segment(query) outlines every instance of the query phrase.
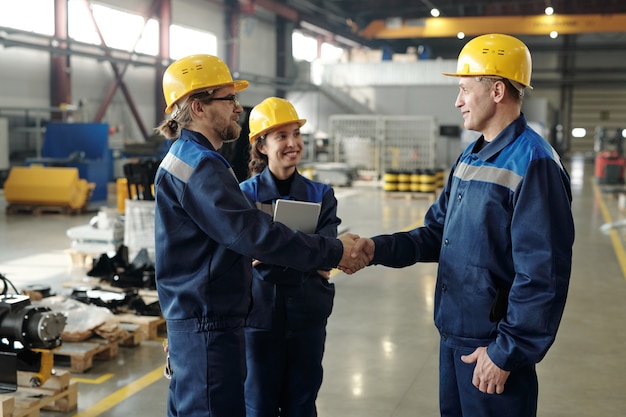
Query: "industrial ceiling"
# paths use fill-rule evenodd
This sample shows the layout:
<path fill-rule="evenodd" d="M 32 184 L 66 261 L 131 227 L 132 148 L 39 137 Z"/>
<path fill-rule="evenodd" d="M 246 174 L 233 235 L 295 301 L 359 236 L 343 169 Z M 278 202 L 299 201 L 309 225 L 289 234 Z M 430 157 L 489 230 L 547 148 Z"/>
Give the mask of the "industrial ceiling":
<path fill-rule="evenodd" d="M 304 30 L 313 30 L 309 24 L 322 28 L 332 34 L 372 47 L 388 47 L 394 52 L 403 53 L 410 47 L 426 49 L 434 56 L 445 58 L 456 58 L 460 47 L 467 41 L 457 39 L 456 32 L 464 32 L 467 37 L 490 32 L 500 32 L 518 36 L 526 42 L 531 49 L 560 50 L 562 43 L 549 37 L 549 33 L 554 30 L 563 38 L 567 36 L 575 38 L 574 44 L 579 47 L 626 49 L 626 0 L 616 0 L 593 1 L 587 0 L 495 0 L 489 1 L 445 0 L 288 0 L 281 2 L 274 0 L 248 0 L 258 3 L 278 3 L 296 11 L 300 19 L 300 24 Z M 548 5 L 554 9 L 553 16 L 545 16 L 545 10 Z M 436 19 L 430 15 L 433 8 L 437 8 L 441 14 Z"/>

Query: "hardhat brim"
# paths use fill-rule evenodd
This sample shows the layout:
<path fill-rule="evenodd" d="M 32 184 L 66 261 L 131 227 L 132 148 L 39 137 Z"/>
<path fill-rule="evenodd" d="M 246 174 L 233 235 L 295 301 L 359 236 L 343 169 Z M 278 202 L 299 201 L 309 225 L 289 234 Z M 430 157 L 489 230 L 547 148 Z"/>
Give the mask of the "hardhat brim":
<path fill-rule="evenodd" d="M 235 92 L 244 91 L 249 85 L 249 81 L 245 80 L 234 80 L 234 81 L 218 85 L 197 89 L 188 93 L 184 96 L 180 98 L 165 108 L 165 113 L 170 114 L 175 104 L 180 102 L 196 92 L 203 90 L 209 89 L 214 90 L 228 86 L 233 86 Z"/>
<path fill-rule="evenodd" d="M 460 77 L 495 77 L 504 78 L 506 78 L 501 76 L 503 75 L 497 74 L 487 74 L 483 73 L 479 74 L 467 73 L 450 73 L 444 72 L 441 74 L 445 76 Z M 534 88 L 530 85 L 525 85 L 516 81 L 518 83 L 524 87 L 524 88 L 528 88 L 532 90 Z"/>
<path fill-rule="evenodd" d="M 278 124 L 262 130 L 262 131 L 258 132 L 253 135 L 249 135 L 249 141 L 251 145 L 252 145 L 257 138 L 264 135 L 271 130 L 273 130 L 282 126 L 293 123 L 298 123 L 300 128 L 301 127 L 307 122 L 307 119 L 298 119 L 296 120 L 291 121 L 284 123 Z"/>

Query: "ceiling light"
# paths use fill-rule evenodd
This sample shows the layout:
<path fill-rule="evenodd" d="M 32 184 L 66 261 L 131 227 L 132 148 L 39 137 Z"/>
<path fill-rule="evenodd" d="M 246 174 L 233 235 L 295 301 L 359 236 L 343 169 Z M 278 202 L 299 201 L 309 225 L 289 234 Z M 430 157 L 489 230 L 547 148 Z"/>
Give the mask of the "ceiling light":
<path fill-rule="evenodd" d="M 464 39 L 465 37 L 465 33 L 461 31 L 462 32 L 458 32 L 457 34 L 457 38 L 460 39 Z"/>
<path fill-rule="evenodd" d="M 430 9 L 430 13 L 432 17 L 438 17 L 440 16 L 440 12 L 436 6 L 429 0 L 421 0 L 421 1 L 424 5 Z"/>
<path fill-rule="evenodd" d="M 549 6 L 545 8 L 545 14 L 549 16 L 553 14 L 554 12 L 554 11 L 553 7 Z"/>
<path fill-rule="evenodd" d="M 551 31 L 549 35 L 550 37 L 550 38 L 554 39 L 558 37 L 558 32 L 556 31 Z"/>

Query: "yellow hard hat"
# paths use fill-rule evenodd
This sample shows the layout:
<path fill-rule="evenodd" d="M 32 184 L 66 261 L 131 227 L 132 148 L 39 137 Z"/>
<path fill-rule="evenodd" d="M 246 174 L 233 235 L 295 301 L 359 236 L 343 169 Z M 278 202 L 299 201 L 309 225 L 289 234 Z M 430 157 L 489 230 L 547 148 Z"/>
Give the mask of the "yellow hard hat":
<path fill-rule="evenodd" d="M 517 38 L 508 35 L 498 34 L 487 34 L 472 39 L 465 45 L 459 54 L 456 73 L 444 73 L 444 75 L 461 77 L 466 76 L 498 76 L 518 83 L 525 87 L 532 88 L 530 84 L 532 68 L 532 62 L 530 52 L 525 44 Z"/>
<path fill-rule="evenodd" d="M 293 105 L 288 101 L 284 99 L 276 97 L 271 97 L 264 100 L 252 109 L 249 118 L 249 129 L 250 127 L 249 140 L 252 145 L 256 138 L 266 133 L 273 128 L 287 124 L 297 122 L 301 128 L 306 122 L 306 119 L 300 119 Z"/>
<path fill-rule="evenodd" d="M 165 100 L 167 106 L 165 110 L 166 113 L 171 113 L 173 106 L 181 99 L 194 91 L 202 89 L 213 89 L 225 86 L 232 85 L 237 92 L 248 88 L 249 82 L 245 80 L 241 80 L 233 81 L 230 71 L 226 64 L 219 58 L 215 56 L 202 54 L 186 56 L 174 62 L 166 69 L 163 78 L 163 89 Z"/>

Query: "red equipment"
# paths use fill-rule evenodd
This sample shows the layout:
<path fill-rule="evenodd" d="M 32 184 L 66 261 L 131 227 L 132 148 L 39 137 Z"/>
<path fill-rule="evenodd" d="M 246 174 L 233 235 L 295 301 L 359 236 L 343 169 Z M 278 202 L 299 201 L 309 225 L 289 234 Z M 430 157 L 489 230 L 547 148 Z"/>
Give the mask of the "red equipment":
<path fill-rule="evenodd" d="M 623 155 L 624 130 L 620 128 L 609 129 L 598 127 L 595 133 L 595 149 L 596 153 L 595 166 L 595 175 L 598 182 L 604 184 L 624 184 L 624 173 L 626 164 L 626 160 Z"/>

